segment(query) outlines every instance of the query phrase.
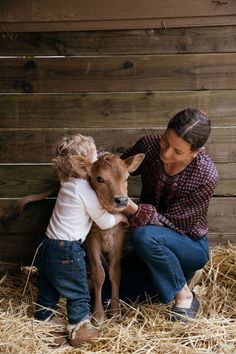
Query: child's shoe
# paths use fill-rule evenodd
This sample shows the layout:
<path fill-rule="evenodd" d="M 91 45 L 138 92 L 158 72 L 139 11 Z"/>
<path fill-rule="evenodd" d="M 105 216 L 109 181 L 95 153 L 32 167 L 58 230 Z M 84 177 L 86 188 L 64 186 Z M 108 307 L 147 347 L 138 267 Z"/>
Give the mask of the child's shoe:
<path fill-rule="evenodd" d="M 92 342 L 99 337 L 99 333 L 97 329 L 93 327 L 89 319 L 81 322 L 76 325 L 68 325 L 69 337 L 69 344 L 74 347 L 79 347 L 81 343 L 87 342 L 91 343 Z"/>
<path fill-rule="evenodd" d="M 52 347 L 60 347 L 66 345 L 68 345 L 68 334 L 67 332 L 51 331 L 49 333 L 52 338 L 53 336 L 53 343 L 49 346 Z"/>

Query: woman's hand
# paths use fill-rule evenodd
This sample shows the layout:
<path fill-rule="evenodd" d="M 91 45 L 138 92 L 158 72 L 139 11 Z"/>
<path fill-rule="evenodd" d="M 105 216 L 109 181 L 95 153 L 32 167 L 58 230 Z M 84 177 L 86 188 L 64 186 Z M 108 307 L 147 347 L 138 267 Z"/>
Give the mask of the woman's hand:
<path fill-rule="evenodd" d="M 123 211 L 125 214 L 129 216 L 129 215 L 133 215 L 137 212 L 138 208 L 138 205 L 129 198 L 129 199 L 128 203 L 126 207 Z"/>

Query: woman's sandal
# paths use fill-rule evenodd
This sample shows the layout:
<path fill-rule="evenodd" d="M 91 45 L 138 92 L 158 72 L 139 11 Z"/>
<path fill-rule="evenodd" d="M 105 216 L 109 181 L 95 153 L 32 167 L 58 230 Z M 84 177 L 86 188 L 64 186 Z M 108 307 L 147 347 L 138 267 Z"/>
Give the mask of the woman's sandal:
<path fill-rule="evenodd" d="M 170 319 L 172 322 L 180 321 L 186 323 L 190 322 L 189 319 L 195 319 L 199 310 L 200 306 L 200 304 L 194 292 L 193 293 L 193 299 L 190 308 L 182 308 L 177 306 L 173 306 L 171 310 L 171 314 Z"/>

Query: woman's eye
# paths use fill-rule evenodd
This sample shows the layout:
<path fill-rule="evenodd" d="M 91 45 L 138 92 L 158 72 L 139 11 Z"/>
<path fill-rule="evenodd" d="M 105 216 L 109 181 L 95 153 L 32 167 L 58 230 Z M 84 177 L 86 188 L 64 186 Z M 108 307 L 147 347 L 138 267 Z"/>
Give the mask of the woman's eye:
<path fill-rule="evenodd" d="M 177 155 L 181 155 L 181 152 L 177 150 L 175 150 L 175 152 Z"/>
<path fill-rule="evenodd" d="M 102 183 L 104 183 L 104 179 L 100 176 L 97 176 L 96 178 L 97 182 Z"/>

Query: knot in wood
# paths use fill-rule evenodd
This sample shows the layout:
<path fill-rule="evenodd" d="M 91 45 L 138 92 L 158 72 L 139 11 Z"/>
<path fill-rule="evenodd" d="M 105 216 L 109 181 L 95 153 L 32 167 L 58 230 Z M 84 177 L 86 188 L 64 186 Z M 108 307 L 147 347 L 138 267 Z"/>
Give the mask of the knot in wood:
<path fill-rule="evenodd" d="M 38 66 L 36 62 L 32 60 L 30 60 L 26 62 L 24 67 L 27 71 L 28 70 L 36 69 Z"/>
<path fill-rule="evenodd" d="M 128 61 L 123 64 L 123 69 L 127 70 L 125 69 L 131 69 L 134 65 L 132 62 Z"/>

